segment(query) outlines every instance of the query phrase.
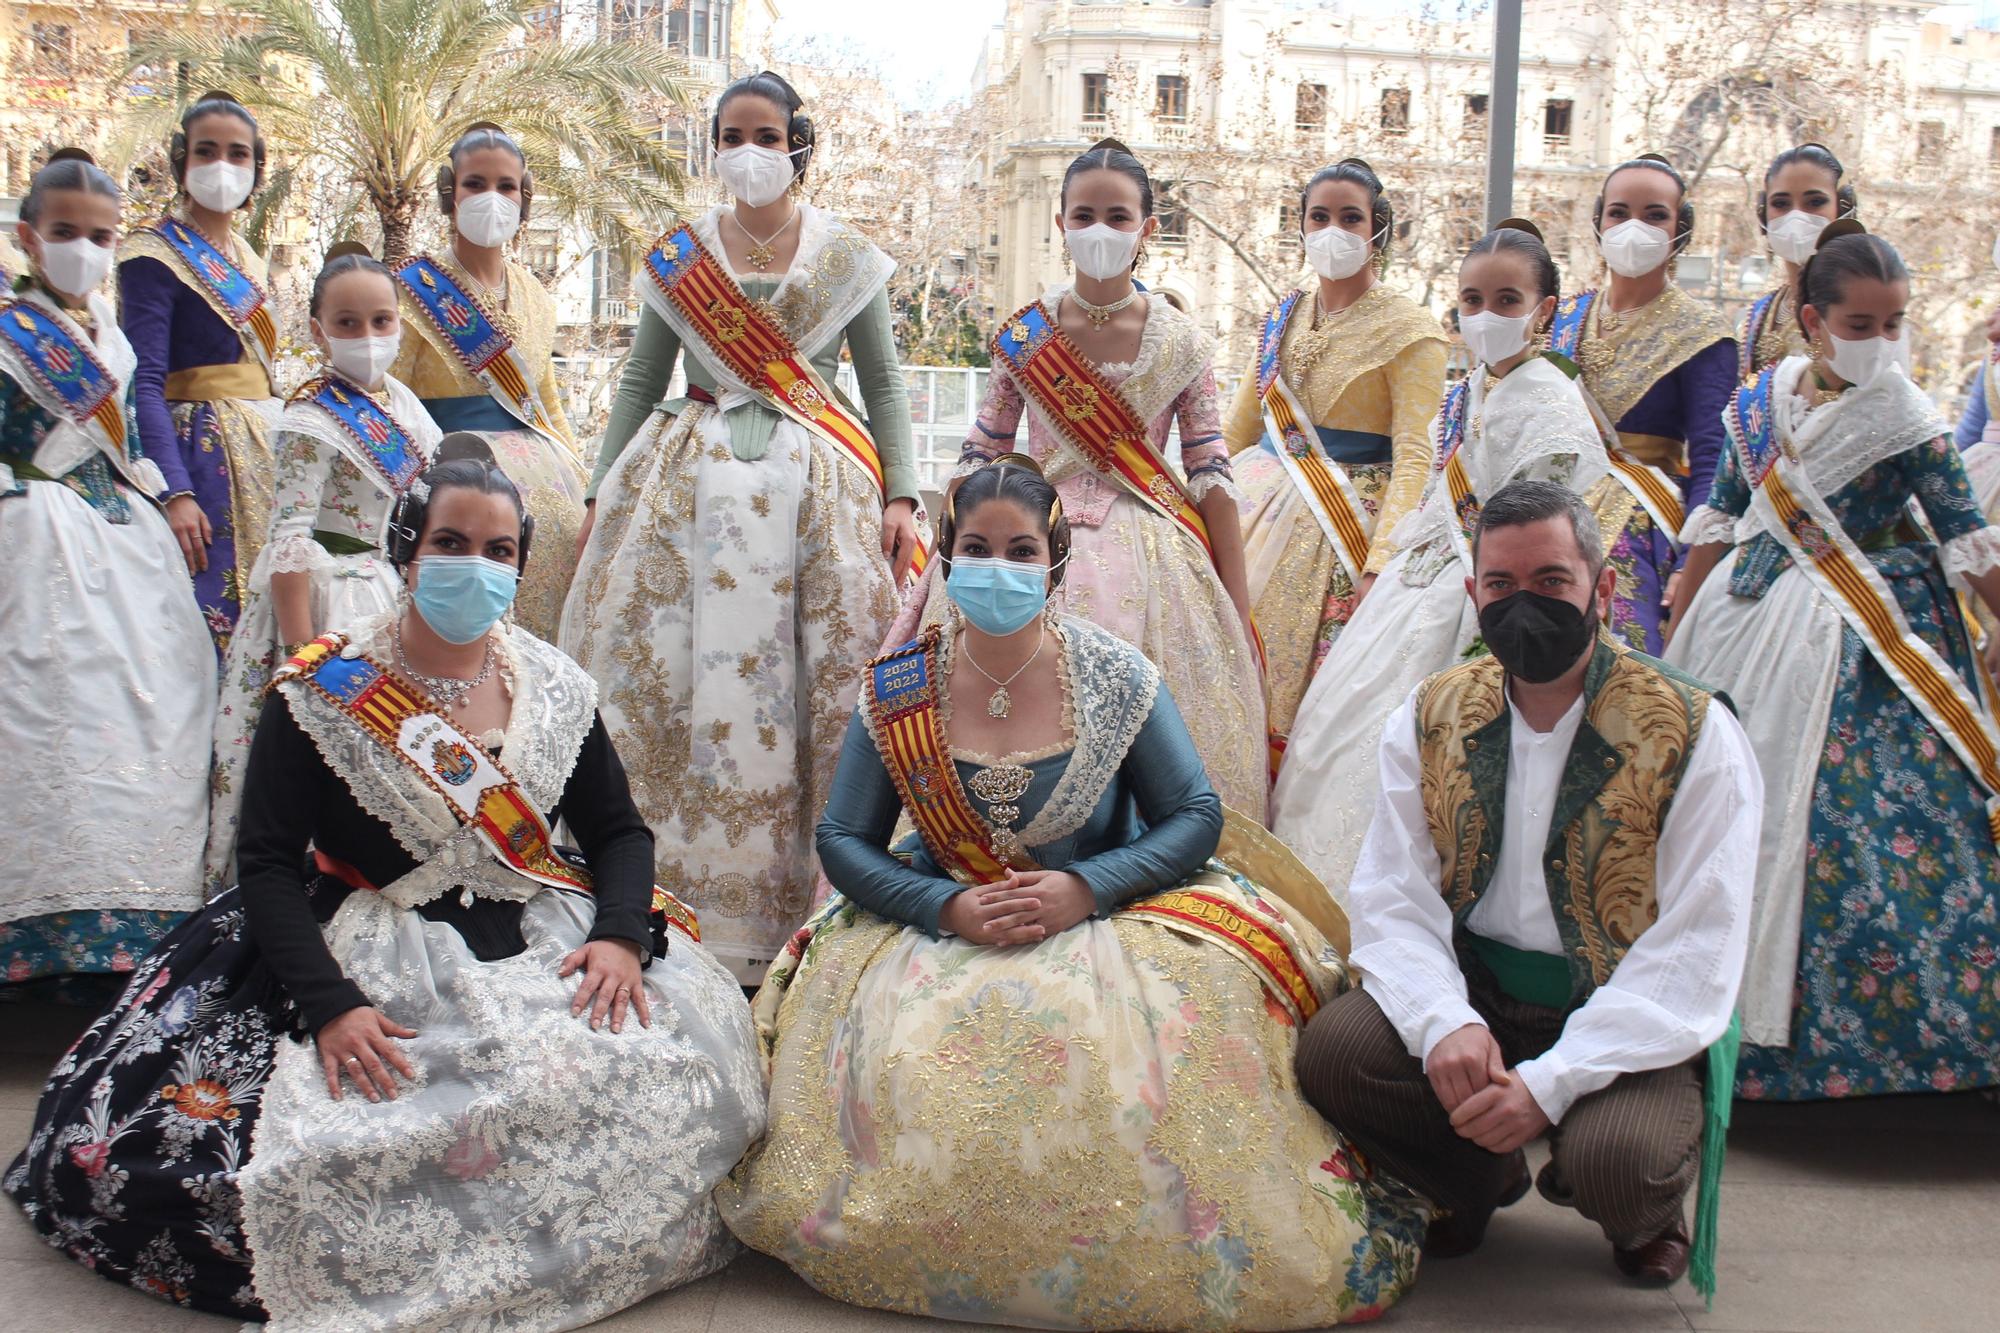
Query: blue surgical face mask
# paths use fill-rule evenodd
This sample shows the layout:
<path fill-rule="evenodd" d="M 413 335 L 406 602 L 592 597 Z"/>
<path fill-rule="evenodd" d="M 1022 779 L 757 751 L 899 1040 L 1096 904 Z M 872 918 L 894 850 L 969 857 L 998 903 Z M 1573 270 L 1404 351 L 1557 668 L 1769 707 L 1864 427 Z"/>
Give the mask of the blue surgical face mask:
<path fill-rule="evenodd" d="M 512 566 L 477 556 L 426 555 L 417 561 L 417 574 L 412 599 L 423 620 L 438 636 L 454 644 L 468 644 L 480 638 L 505 614 L 514 601 L 519 582 L 519 572 Z"/>
<path fill-rule="evenodd" d="M 1016 633 L 1035 619 L 1046 603 L 1052 567 L 993 558 L 953 557 L 946 587 L 948 594 L 972 625 L 991 636 L 1002 637 Z"/>

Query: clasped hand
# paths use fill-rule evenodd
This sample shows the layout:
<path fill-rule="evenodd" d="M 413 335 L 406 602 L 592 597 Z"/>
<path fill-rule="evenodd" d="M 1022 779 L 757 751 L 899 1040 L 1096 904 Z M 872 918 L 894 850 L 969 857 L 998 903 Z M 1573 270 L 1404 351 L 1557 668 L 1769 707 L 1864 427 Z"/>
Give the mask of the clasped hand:
<path fill-rule="evenodd" d="M 1432 1050 L 1425 1067 L 1433 1089 L 1459 1135 L 1496 1154 L 1509 1154 L 1550 1129 L 1551 1123 L 1520 1078 L 1506 1068 L 1500 1048 L 1488 1027 L 1469 1023 L 1445 1037 Z"/>
<path fill-rule="evenodd" d="M 1031 944 L 1050 937 L 1087 919 L 1095 908 L 1095 899 L 1086 881 L 1065 871 L 1011 871 L 1005 880 L 963 891 L 950 898 L 940 915 L 941 927 L 975 944 L 996 946 Z"/>

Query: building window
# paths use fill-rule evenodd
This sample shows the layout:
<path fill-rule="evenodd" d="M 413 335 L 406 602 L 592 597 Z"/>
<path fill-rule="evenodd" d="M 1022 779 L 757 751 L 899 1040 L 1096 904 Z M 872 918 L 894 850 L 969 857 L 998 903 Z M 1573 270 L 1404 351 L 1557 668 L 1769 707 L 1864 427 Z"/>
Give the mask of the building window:
<path fill-rule="evenodd" d="M 67 79 L 73 77 L 73 33 L 69 25 L 37 22 L 31 26 L 31 35 L 35 73 L 41 77 Z"/>
<path fill-rule="evenodd" d="M 1163 122 L 1172 123 L 1185 123 L 1187 119 L 1187 82 L 1185 77 L 1180 75 L 1159 75 L 1156 79 L 1155 118 Z"/>
<path fill-rule="evenodd" d="M 1295 101 L 1295 125 L 1299 130 L 1318 131 L 1325 129 L 1327 115 L 1327 85 L 1316 83 L 1302 83 L 1297 86 Z"/>
<path fill-rule="evenodd" d="M 1294 203 L 1286 202 L 1279 205 L 1278 238 L 1281 249 L 1289 253 L 1295 253 L 1302 248 L 1301 221 L 1298 206 Z"/>
<path fill-rule="evenodd" d="M 1995 169 L 2000 169 L 2000 125 L 1996 125 L 1990 129 L 1988 161 L 1989 166 Z"/>
<path fill-rule="evenodd" d="M 675 0 L 667 16 L 667 43 L 670 48 L 693 58 L 724 58 L 727 54 L 727 37 L 729 22 L 729 0 Z M 623 3 L 652 3 L 652 0 L 622 0 Z"/>
<path fill-rule="evenodd" d="M 1463 137 L 1469 140 L 1484 140 L 1488 132 L 1490 102 L 1490 95 L 1485 93 L 1474 93 L 1465 95 L 1464 104 Z"/>
<path fill-rule="evenodd" d="M 1160 181 L 1156 183 L 1155 203 L 1155 213 L 1160 222 L 1158 238 L 1162 243 L 1183 244 L 1187 241 L 1189 232 L 1189 217 L 1186 209 L 1177 198 L 1177 182 Z"/>
<path fill-rule="evenodd" d="M 1083 120 L 1088 121 L 1103 121 L 1108 119 L 1108 74 L 1101 72 L 1083 73 Z"/>
<path fill-rule="evenodd" d="M 1569 99 L 1551 99 L 1544 103 L 1544 137 L 1551 140 L 1563 140 L 1566 144 L 1572 135 L 1573 112 L 1573 101 Z"/>
<path fill-rule="evenodd" d="M 1401 134 L 1407 131 L 1410 125 L 1410 91 L 1406 88 L 1388 88 L 1382 90 L 1380 106 L 1380 126 L 1385 132 Z"/>

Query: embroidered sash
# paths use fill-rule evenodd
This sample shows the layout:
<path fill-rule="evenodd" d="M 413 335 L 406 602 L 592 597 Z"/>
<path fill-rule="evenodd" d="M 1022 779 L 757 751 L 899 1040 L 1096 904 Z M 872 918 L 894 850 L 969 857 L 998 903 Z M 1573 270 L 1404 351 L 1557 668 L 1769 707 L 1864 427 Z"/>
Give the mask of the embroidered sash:
<path fill-rule="evenodd" d="M 1240 909 L 1235 903 L 1201 885 L 1202 875 L 1184 885 L 1126 903 L 1118 909 L 1120 914 L 1141 917 L 1221 945 L 1257 970 L 1265 984 L 1301 1022 L 1309 1020 L 1319 1007 L 1318 997 L 1286 938 L 1266 923 Z"/>
<path fill-rule="evenodd" d="M 439 264 L 425 254 L 409 259 L 395 274 L 398 282 L 448 349 L 498 404 L 529 428 L 559 443 L 565 443 L 535 387 L 537 373 L 511 339 L 497 326 L 478 301 Z"/>
<path fill-rule="evenodd" d="M 935 859 L 955 880 L 970 887 L 1002 881 L 1010 869 L 1038 869 L 1020 846 L 998 846 L 994 827 L 979 815 L 963 788 L 949 754 L 940 705 L 942 682 L 936 667 L 942 628 L 934 624 L 915 640 L 870 662 L 864 680 L 863 709 L 883 762 L 912 821 Z"/>
<path fill-rule="evenodd" d="M 869 476 L 886 499 L 880 452 L 867 428 L 842 404 L 765 305 L 751 301 L 684 223 L 665 234 L 645 259 L 645 273 L 696 336 L 705 361 L 723 381 L 737 383 L 787 418 L 841 450 Z M 911 575 L 920 577 L 929 561 L 928 549 L 920 539 L 911 561 Z"/>
<path fill-rule="evenodd" d="M 351 719 L 362 732 L 391 752 L 443 800 L 460 824 L 473 826 L 480 842 L 503 866 L 535 882 L 555 888 L 590 893 L 594 887 L 590 873 L 556 854 L 547 822 L 500 763 L 436 709 L 436 705 L 408 682 L 365 655 L 343 656 L 344 636 L 332 635 L 315 639 L 273 675 L 272 686 L 299 680 Z M 656 885 L 651 908 L 692 940 L 700 941 L 694 914 Z"/>
<path fill-rule="evenodd" d="M 75 425 L 123 472 L 129 464 L 123 403 L 123 387 L 95 353 L 87 338 L 79 337 L 68 322 L 27 299 L 0 300 L 0 366 L 16 374 L 39 405 Z"/>
<path fill-rule="evenodd" d="M 1987 793 L 1989 831 L 2000 844 L 2000 736 L 1965 682 L 1936 649 L 1914 632 L 1883 577 L 1851 537 L 1816 488 L 1800 472 L 1788 446 L 1778 438 L 1773 401 L 1776 367 L 1769 367 L 1752 384 L 1738 388 L 1726 420 L 1762 520 L 1799 567 L 1832 602 L 1891 679 L 1950 745 Z"/>
<path fill-rule="evenodd" d="M 424 455 L 409 434 L 372 396 L 336 376 L 330 374 L 308 381 L 294 396 L 292 402 L 308 402 L 324 411 L 341 428 L 341 433 L 357 447 L 347 451 L 354 460 L 381 476 L 393 494 L 400 496 L 425 465 Z"/>
<path fill-rule="evenodd" d="M 277 352 L 277 333 L 263 288 L 194 228 L 170 216 L 144 231 L 163 240 L 169 253 L 177 260 L 184 278 L 203 295 L 217 315 L 233 326 L 245 347 L 270 376 Z"/>
<path fill-rule="evenodd" d="M 1764 335 L 1782 289 L 1774 289 L 1756 299 L 1746 313 L 1739 341 L 1739 379 L 1747 381 L 1755 376 L 1759 368 L 1757 364 L 1757 344 Z"/>
<path fill-rule="evenodd" d="M 1361 582 L 1370 547 L 1370 518 L 1346 472 L 1322 451 L 1309 415 L 1281 374 L 1280 352 L 1287 325 L 1304 297 L 1303 291 L 1295 288 L 1266 317 L 1259 348 L 1258 383 L 1267 429 L 1278 446 L 1277 453 L 1283 467 L 1325 533 L 1353 583 Z"/>
<path fill-rule="evenodd" d="M 1585 385 L 1585 396 L 1597 419 L 1611 469 L 1671 542 L 1676 542 L 1685 520 L 1684 503 L 1677 486 L 1656 469 L 1633 458 L 1624 448 L 1616 426 Z M 1573 380 L 1579 377 L 1580 353 L 1588 319 L 1599 293 L 1587 290 L 1560 302 L 1552 324 L 1550 351 L 1571 364 L 1565 367 Z"/>

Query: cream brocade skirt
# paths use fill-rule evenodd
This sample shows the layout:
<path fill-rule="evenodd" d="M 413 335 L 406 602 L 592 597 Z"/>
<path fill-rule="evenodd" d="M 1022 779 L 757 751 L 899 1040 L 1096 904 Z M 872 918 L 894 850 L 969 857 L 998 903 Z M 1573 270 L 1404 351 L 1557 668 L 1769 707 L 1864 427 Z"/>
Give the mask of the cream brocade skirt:
<path fill-rule="evenodd" d="M 783 1259 L 817 1288 L 841 1300 L 913 1314 L 1051 1328 L 1307 1328 L 1370 1316 L 1394 1301 L 1413 1277 L 1427 1214 L 1413 1196 L 1372 1180 L 1331 1126 L 1302 1099 L 1293 1072 L 1298 1013 L 1268 992 L 1251 963 L 1221 945 L 1130 913 L 1090 920 L 1038 945 L 999 950 L 924 935 L 836 898 L 815 919 L 810 943 L 777 963 L 754 1008 L 771 1063 L 770 1130 L 716 1194 L 726 1222 L 748 1245 Z M 1284 935 L 1321 1001 L 1346 988 L 1345 968 L 1320 934 L 1277 899 L 1213 862 L 1199 886 Z"/>
<path fill-rule="evenodd" d="M 1270 730 L 1280 736 L 1289 736 L 1306 689 L 1354 612 L 1356 590 L 1332 543 L 1280 460 L 1269 449 L 1259 446 L 1238 454 L 1231 464 L 1236 483 L 1246 497 L 1241 507 L 1248 589 L 1266 654 L 1266 696 Z M 1389 483 L 1391 468 L 1385 465 L 1351 466 L 1345 469 L 1371 523 Z"/>
<path fill-rule="evenodd" d="M 746 462 L 731 453 L 724 416 L 706 404 L 671 417 L 656 413 L 620 457 L 600 488 L 597 518 L 565 608 L 560 645 L 597 680 L 600 710 L 656 841 L 656 870 L 661 883 L 700 914 L 705 946 L 752 984 L 810 911 L 818 863 L 812 843 L 866 662 L 876 652 L 895 606 L 890 568 L 880 549 L 882 503 L 874 481 L 832 447 L 789 421 L 775 428 L 766 457 Z"/>
<path fill-rule="evenodd" d="M 516 486 L 536 524 L 528 563 L 512 610 L 517 623 L 537 637 L 555 643 L 565 603 L 577 565 L 576 541 L 584 511 L 585 470 L 568 447 L 527 429 L 477 432 L 490 446 L 501 469 Z"/>

